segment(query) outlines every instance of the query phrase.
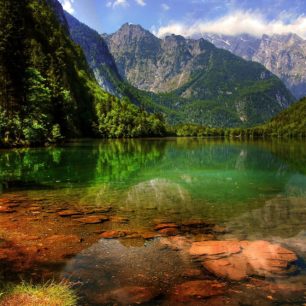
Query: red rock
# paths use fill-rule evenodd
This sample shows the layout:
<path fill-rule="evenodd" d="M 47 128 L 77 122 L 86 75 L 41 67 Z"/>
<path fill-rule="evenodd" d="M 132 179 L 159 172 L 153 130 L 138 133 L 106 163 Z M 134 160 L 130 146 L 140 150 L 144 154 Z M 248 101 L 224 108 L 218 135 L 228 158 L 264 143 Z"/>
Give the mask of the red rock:
<path fill-rule="evenodd" d="M 63 210 L 59 212 L 58 211 L 58 215 L 62 217 L 69 217 L 78 215 L 82 215 L 83 214 L 78 211 L 74 210 Z"/>
<path fill-rule="evenodd" d="M 214 225 L 212 229 L 213 232 L 219 234 L 223 234 L 227 232 L 227 231 L 226 227 L 221 226 L 217 225 Z"/>
<path fill-rule="evenodd" d="M 238 281 L 242 280 L 248 277 L 248 264 L 240 254 L 239 254 L 224 258 L 208 260 L 207 260 L 203 262 L 203 266 L 209 271 L 215 275 L 219 277 L 226 278 L 233 280 Z"/>
<path fill-rule="evenodd" d="M 184 271 L 183 270 L 182 276 L 185 277 L 190 278 L 194 277 L 198 277 L 202 275 L 202 271 L 199 269 L 188 269 Z"/>
<path fill-rule="evenodd" d="M 112 210 L 112 206 L 108 206 L 104 207 L 94 208 L 93 211 L 95 213 L 106 213 L 111 211 Z"/>
<path fill-rule="evenodd" d="M 162 235 L 169 236 L 174 236 L 178 234 L 178 232 L 177 228 L 165 228 L 160 230 L 159 229 L 159 233 Z"/>
<path fill-rule="evenodd" d="M 155 237 L 160 237 L 160 235 L 155 232 L 153 232 L 147 231 L 149 232 L 145 232 L 141 233 L 141 236 L 145 239 L 147 240 L 157 238 Z"/>
<path fill-rule="evenodd" d="M 212 225 L 202 220 L 194 219 L 196 220 L 189 220 L 182 222 L 182 225 L 186 227 L 209 227 Z"/>
<path fill-rule="evenodd" d="M 296 255 L 291 251 L 284 248 L 277 244 L 272 244 L 266 241 L 256 241 L 252 242 L 248 241 L 205 241 L 193 243 L 189 251 L 190 254 L 194 256 L 200 256 L 203 260 L 203 266 L 209 271 L 217 276 L 238 281 L 254 275 L 261 276 L 280 276 L 288 274 L 290 268 L 292 263 L 297 260 Z"/>
<path fill-rule="evenodd" d="M 203 255 L 207 256 L 214 255 L 221 255 L 219 254 L 228 255 L 241 252 L 241 245 L 239 241 L 204 241 L 202 242 L 194 242 L 189 252 L 192 255 L 198 255 L 196 256 Z"/>
<path fill-rule="evenodd" d="M 197 235 L 193 235 L 193 240 L 196 242 L 209 241 L 214 240 L 216 239 L 215 235 L 211 234 L 195 234 Z"/>
<path fill-rule="evenodd" d="M 0 198 L 0 205 L 6 204 L 5 205 L 10 203 L 10 199 L 6 198 Z"/>
<path fill-rule="evenodd" d="M 102 233 L 100 236 L 102 238 L 107 239 L 111 239 L 118 238 L 126 236 L 126 233 L 124 231 L 120 231 L 112 230 L 111 231 L 107 231 Z"/>
<path fill-rule="evenodd" d="M 130 220 L 128 218 L 119 216 L 112 216 L 110 219 L 111 222 L 118 223 L 126 223 Z"/>
<path fill-rule="evenodd" d="M 174 223 L 163 223 L 156 225 L 154 228 L 154 230 L 159 231 L 163 229 L 170 228 L 178 228 L 178 225 Z"/>
<path fill-rule="evenodd" d="M 303 294 L 305 291 L 305 285 L 303 281 L 295 283 L 283 282 L 275 282 L 277 283 L 272 282 L 268 282 L 264 280 L 256 279 L 252 279 L 250 284 L 249 282 L 247 286 L 252 286 L 258 288 L 267 292 L 278 292 L 284 295 L 295 294 Z"/>
<path fill-rule="evenodd" d="M 243 254 L 247 259 L 250 267 L 254 271 L 259 275 L 265 276 L 272 274 L 284 274 L 291 263 L 297 260 L 297 256 L 291 251 L 284 248 L 277 244 L 272 244 L 266 241 L 256 241 L 250 243 L 244 247 Z"/>
<path fill-rule="evenodd" d="M 189 281 L 176 286 L 174 288 L 172 295 L 172 299 L 178 302 L 188 302 L 193 299 L 201 299 L 221 295 L 226 293 L 226 285 L 225 283 L 213 280 L 195 280 L 193 281 Z"/>
<path fill-rule="evenodd" d="M 20 204 L 18 203 L 10 203 L 6 205 L 10 208 L 16 208 L 20 206 Z"/>
<path fill-rule="evenodd" d="M 0 208 L 0 214 L 3 213 L 13 213 L 17 211 L 13 209 L 8 206 L 5 205 L 1 205 Z"/>
<path fill-rule="evenodd" d="M 81 238 L 76 235 L 53 235 L 48 237 L 43 241 L 46 242 L 48 244 L 60 243 L 60 244 L 64 243 L 65 244 L 73 243 L 77 243 L 81 242 Z"/>
<path fill-rule="evenodd" d="M 97 224 L 102 223 L 109 220 L 109 217 L 102 215 L 100 216 L 87 216 L 89 217 L 80 218 L 76 219 L 78 222 L 86 224 Z"/>
<path fill-rule="evenodd" d="M 127 286 L 129 287 L 123 287 L 119 289 L 114 290 L 109 293 L 108 298 L 109 300 L 117 302 L 121 304 L 121 305 L 140 304 L 148 302 L 156 297 L 157 293 L 154 289 L 145 287 L 131 286 Z"/>

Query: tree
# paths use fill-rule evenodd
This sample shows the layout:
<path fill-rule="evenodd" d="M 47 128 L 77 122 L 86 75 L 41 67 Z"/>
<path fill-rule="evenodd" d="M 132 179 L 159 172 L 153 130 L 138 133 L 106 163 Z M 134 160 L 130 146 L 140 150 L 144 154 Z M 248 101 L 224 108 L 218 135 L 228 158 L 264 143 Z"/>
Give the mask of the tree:
<path fill-rule="evenodd" d="M 25 91 L 24 76 L 26 67 L 27 57 L 25 53 L 25 19 L 27 0 L 0 0 L 0 104 L 7 112 L 7 116 L 13 116 L 13 113 L 19 111 L 25 101 Z"/>

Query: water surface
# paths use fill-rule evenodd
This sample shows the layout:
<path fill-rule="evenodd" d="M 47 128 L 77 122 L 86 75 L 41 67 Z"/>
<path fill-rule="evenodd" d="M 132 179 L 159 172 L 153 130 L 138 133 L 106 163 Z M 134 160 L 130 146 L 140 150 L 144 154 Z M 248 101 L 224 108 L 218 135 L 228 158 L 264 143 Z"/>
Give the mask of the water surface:
<path fill-rule="evenodd" d="M 111 240 L 99 239 L 97 230 L 115 230 L 152 231 L 155 225 L 162 222 L 174 222 L 179 224 L 192 220 L 204 220 L 208 223 L 224 227 L 227 231 L 212 239 L 263 240 L 280 243 L 299 255 L 298 272 L 281 280 L 293 285 L 305 286 L 306 230 L 306 143 L 301 141 L 262 141 L 246 142 L 183 138 L 171 139 L 88 141 L 73 142 L 61 147 L 34 149 L 24 149 L 1 151 L 0 158 L 2 197 L 20 199 L 20 203 L 34 203 L 50 213 L 65 208 L 76 209 L 110 207 L 112 216 L 127 218 L 128 222 L 108 222 L 98 225 L 84 225 L 77 230 L 77 235 L 83 235 L 86 243 L 78 252 L 65 259 L 60 268 L 47 268 L 59 278 L 64 277 L 81 284 L 79 290 L 85 304 L 95 305 L 125 303 L 117 300 L 107 300 L 107 292 L 127 286 L 146 286 L 159 292 L 158 296 L 148 304 L 157 305 L 171 305 L 171 288 L 187 279 L 184 271 L 198 269 L 199 265 L 190 258 L 164 246 L 160 238 L 146 241 L 140 238 Z M 272 300 L 255 289 L 252 293 L 260 305 L 301 305 L 305 302 L 303 296 L 297 295 L 296 299 L 285 296 L 273 296 Z M 227 295 L 227 302 L 233 305 L 255 305 L 255 301 L 247 303 L 242 289 L 240 294 Z M 204 271 L 199 279 L 215 277 Z M 213 304 L 213 300 L 202 300 L 197 302 Z M 71 232 L 77 227 L 71 218 Z M 61 218 L 55 219 L 60 232 Z M 34 236 L 38 233 L 27 233 Z"/>

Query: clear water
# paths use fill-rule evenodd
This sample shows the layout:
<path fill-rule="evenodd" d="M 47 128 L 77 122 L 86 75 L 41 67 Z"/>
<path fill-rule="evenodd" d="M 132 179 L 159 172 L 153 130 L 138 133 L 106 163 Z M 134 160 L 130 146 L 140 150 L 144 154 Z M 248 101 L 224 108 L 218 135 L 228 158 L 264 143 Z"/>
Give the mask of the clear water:
<path fill-rule="evenodd" d="M 302 141 L 261 141 L 247 142 L 181 138 L 175 139 L 88 141 L 73 142 L 62 147 L 0 151 L 0 179 L 2 183 L 2 196 L 13 193 L 25 197 L 30 201 L 40 198 L 45 199 L 41 203 L 49 208 L 56 207 L 74 208 L 111 206 L 114 214 L 126 217 L 130 220 L 127 224 L 105 223 L 100 229 L 151 230 L 158 220 L 179 223 L 194 219 L 201 219 L 211 223 L 226 227 L 229 231 L 221 239 L 241 239 L 252 240 L 261 239 L 281 243 L 297 253 L 300 259 L 300 273 L 287 280 L 290 284 L 297 281 L 305 287 L 305 274 L 304 263 L 306 256 L 306 143 Z M 151 302 L 152 305 L 171 305 L 170 301 L 165 297 L 173 285 L 182 281 L 182 271 L 195 266 L 191 259 L 184 259 L 176 252 L 163 248 L 159 239 L 148 241 L 137 239 L 103 240 L 97 241 L 72 258 L 66 260 L 60 275 L 82 283 L 80 291 L 84 298 L 84 304 L 98 305 L 106 303 L 105 292 L 128 285 L 146 285 L 151 287 L 166 288 L 160 297 Z M 258 292 L 253 293 L 263 305 L 288 304 L 303 305 L 304 300 L 289 301 L 282 297 L 272 301 L 262 298 Z M 245 306 L 242 293 L 236 302 Z M 92 231 L 90 227 L 83 227 L 82 231 Z"/>

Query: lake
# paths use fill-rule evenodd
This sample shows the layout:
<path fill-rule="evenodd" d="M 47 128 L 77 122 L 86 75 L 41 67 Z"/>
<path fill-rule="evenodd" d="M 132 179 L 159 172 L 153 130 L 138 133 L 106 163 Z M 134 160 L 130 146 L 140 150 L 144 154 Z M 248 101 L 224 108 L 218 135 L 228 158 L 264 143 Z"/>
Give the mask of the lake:
<path fill-rule="evenodd" d="M 35 282 L 52 279 L 71 281 L 80 296 L 80 305 L 223 305 L 305 305 L 306 272 L 306 141 L 244 141 L 181 138 L 136 140 L 86 140 L 70 142 L 60 147 L 6 150 L 0 152 L 0 179 L 1 183 L 0 212 L 0 280 L 16 282 L 21 278 Z"/>

